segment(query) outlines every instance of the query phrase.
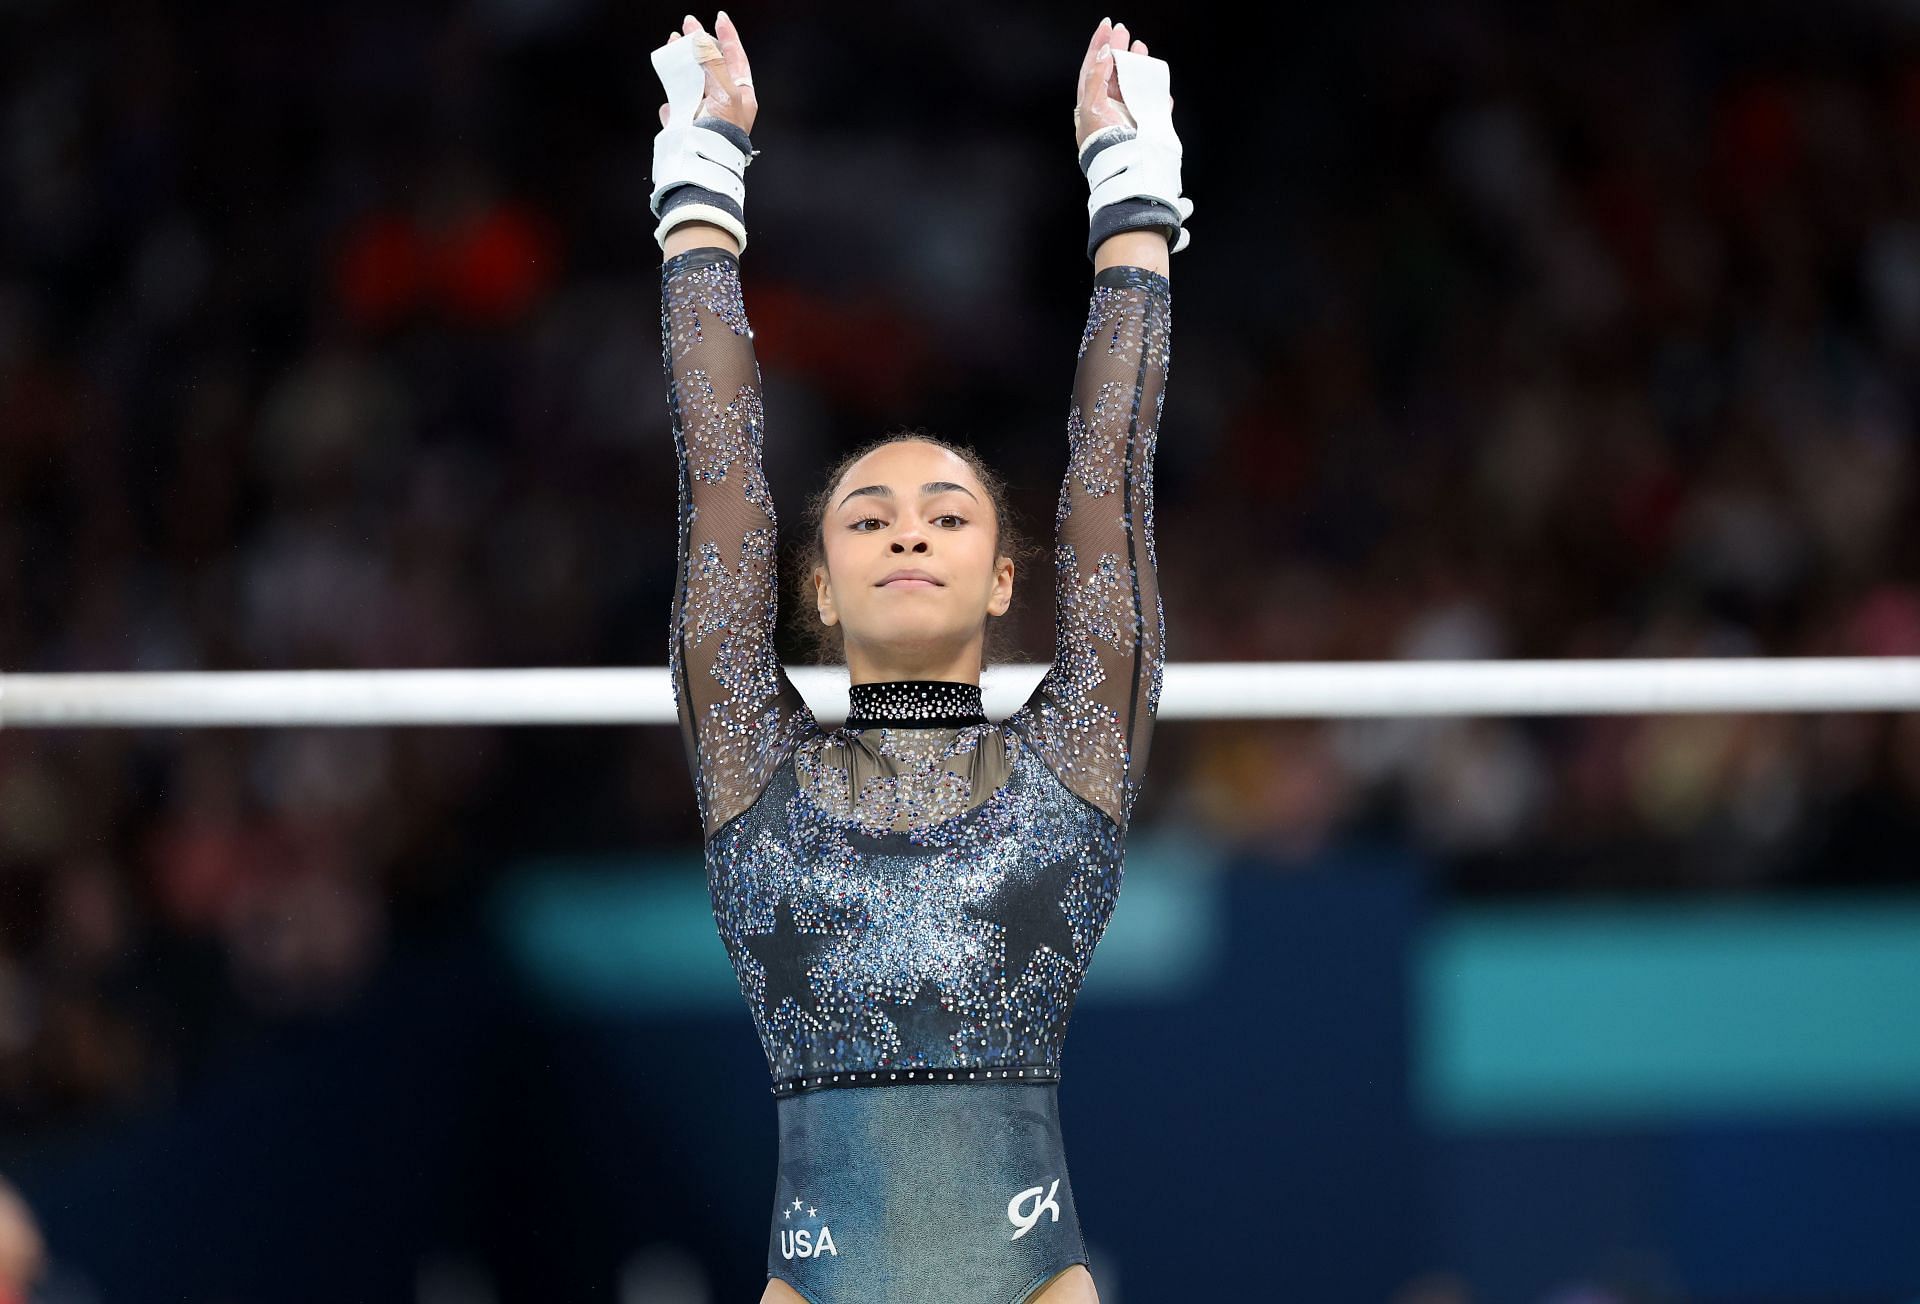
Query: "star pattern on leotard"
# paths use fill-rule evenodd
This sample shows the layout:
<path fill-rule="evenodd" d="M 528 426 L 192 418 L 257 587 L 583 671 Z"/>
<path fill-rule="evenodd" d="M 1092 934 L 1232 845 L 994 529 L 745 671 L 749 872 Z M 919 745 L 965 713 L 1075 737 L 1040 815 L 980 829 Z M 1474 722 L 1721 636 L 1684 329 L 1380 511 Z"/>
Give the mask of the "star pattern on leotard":
<path fill-rule="evenodd" d="M 930 978 L 923 978 L 913 996 L 894 1019 L 906 1047 L 924 1051 L 942 1062 L 961 1047 L 957 1040 L 974 1020 L 961 1009 L 943 1004 L 941 988 Z"/>
<path fill-rule="evenodd" d="M 1073 933 L 1064 905 L 1068 882 L 1076 866 L 1073 859 L 1062 859 L 1046 864 L 1030 875 L 1009 874 L 989 897 L 962 907 L 967 914 L 998 926 L 1003 932 L 1006 977 L 1009 987 L 1018 983 L 1032 956 L 1044 946 L 1071 964 L 1075 956 Z"/>
<path fill-rule="evenodd" d="M 764 1009 L 769 1019 L 775 1015 L 784 999 L 792 999 L 801 1012 L 818 1014 L 817 999 L 809 981 L 808 970 L 821 953 L 835 945 L 837 934 L 799 929 L 794 920 L 789 903 L 780 900 L 775 906 L 775 931 L 743 936 L 741 944 L 760 964 L 765 974 L 764 991 Z"/>

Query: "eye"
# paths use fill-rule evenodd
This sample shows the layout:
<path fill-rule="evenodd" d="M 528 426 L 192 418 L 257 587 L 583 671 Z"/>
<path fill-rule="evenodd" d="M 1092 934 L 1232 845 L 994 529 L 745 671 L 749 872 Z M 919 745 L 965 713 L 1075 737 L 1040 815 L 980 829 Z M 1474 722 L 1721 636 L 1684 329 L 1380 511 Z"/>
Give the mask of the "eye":
<path fill-rule="evenodd" d="M 866 517 L 851 523 L 848 528 L 852 530 L 863 532 L 868 531 L 861 531 L 861 527 L 867 524 L 884 524 L 878 518 Z"/>
<path fill-rule="evenodd" d="M 937 521 L 942 520 L 952 520 L 957 522 L 961 527 L 967 523 L 966 518 L 953 513 L 946 513 L 933 519 Z"/>

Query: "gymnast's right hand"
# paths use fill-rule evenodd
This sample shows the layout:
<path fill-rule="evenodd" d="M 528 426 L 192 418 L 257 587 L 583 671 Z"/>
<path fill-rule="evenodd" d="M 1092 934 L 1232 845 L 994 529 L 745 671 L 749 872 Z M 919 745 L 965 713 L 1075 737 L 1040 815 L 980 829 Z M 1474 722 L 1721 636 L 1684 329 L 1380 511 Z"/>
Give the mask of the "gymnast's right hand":
<path fill-rule="evenodd" d="M 686 15 L 680 31 L 669 34 L 668 44 L 684 38 L 695 42 L 696 60 L 707 74 L 702 99 L 694 115 L 696 119 L 707 116 L 718 117 L 750 133 L 757 113 L 757 103 L 750 66 L 736 26 L 723 9 L 718 14 L 713 35 L 708 34 L 693 15 Z M 667 126 L 669 106 L 662 102 L 659 113 L 662 126 Z"/>

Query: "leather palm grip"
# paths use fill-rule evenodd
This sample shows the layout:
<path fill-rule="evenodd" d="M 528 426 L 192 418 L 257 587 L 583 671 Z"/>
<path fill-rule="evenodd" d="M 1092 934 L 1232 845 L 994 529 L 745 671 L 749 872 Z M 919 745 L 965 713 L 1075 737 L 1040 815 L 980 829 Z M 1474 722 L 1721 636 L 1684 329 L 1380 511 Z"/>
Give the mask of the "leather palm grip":
<path fill-rule="evenodd" d="M 1152 211 L 1135 204 L 1130 211 L 1144 216 L 1131 217 L 1124 228 L 1157 224 L 1167 230 L 1171 251 L 1183 250 L 1191 240 L 1184 224 L 1195 206 L 1180 193 L 1182 147 L 1171 121 L 1170 68 L 1163 59 L 1117 50 L 1112 53 L 1124 103 L 1135 122 L 1135 127 L 1111 126 L 1090 137 L 1081 151 L 1081 166 L 1090 186 L 1089 221 L 1094 224 L 1103 208 L 1132 201 L 1151 201 L 1166 208 L 1165 221 L 1152 220 Z"/>
<path fill-rule="evenodd" d="M 653 235 L 663 248 L 667 232 L 686 221 L 703 220 L 729 230 L 744 251 L 747 241 L 744 219 L 744 172 L 755 154 L 745 131 L 715 118 L 694 118 L 704 92 L 706 73 L 697 60 L 695 42 L 684 39 L 670 42 L 652 51 L 651 60 L 668 98 L 668 122 L 655 136 L 649 202 L 652 213 L 661 220 Z"/>

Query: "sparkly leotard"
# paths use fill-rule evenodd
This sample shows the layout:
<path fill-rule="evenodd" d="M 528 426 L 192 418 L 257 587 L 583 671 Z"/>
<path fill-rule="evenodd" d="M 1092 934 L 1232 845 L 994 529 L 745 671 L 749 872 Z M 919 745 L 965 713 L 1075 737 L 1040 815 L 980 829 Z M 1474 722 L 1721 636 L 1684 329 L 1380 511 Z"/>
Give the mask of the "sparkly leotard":
<path fill-rule="evenodd" d="M 782 1137 L 767 1268 L 815 1304 L 1017 1304 L 1058 1271 L 1087 1259 L 1066 1177 L 1055 1094 L 1068 1016 L 1120 890 L 1125 831 L 1143 772 L 1161 685 L 1164 627 L 1154 551 L 1152 465 L 1169 357 L 1170 283 L 1154 271 L 1121 265 L 1096 272 L 1067 421 L 1067 465 L 1056 514 L 1056 656 L 1022 708 L 996 726 L 983 716 L 978 685 L 933 680 L 854 685 L 845 727 L 822 729 L 776 659 L 776 515 L 762 467 L 762 387 L 734 254 L 707 247 L 678 254 L 662 266 L 662 337 L 680 479 L 679 561 L 669 665 L 702 822 L 713 913 L 768 1058 Z"/>

